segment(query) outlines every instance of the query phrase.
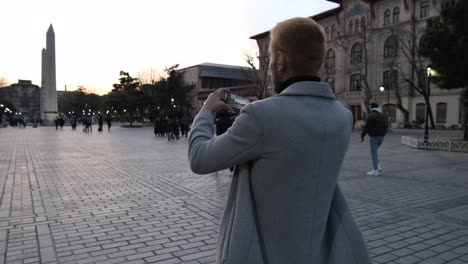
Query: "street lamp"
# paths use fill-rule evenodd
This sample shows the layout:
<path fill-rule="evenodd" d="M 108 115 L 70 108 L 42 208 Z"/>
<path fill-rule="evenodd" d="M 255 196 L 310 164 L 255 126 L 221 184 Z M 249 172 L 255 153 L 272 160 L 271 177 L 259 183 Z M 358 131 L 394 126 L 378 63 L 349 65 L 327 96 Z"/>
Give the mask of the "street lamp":
<path fill-rule="evenodd" d="M 429 103 L 430 95 L 430 79 L 432 75 L 432 70 L 431 65 L 428 65 L 427 69 L 426 67 L 427 82 L 427 86 L 426 95 L 428 99 L 426 105 L 426 110 L 425 125 L 424 138 L 424 142 L 427 143 L 429 139 L 428 125 L 429 121 L 429 117 L 430 101 Z"/>
<path fill-rule="evenodd" d="M 390 89 L 387 89 L 387 119 L 389 119 L 389 109 L 390 103 L 389 105 L 390 93 Z M 382 86 L 379 88 L 381 92 L 382 92 L 386 89 Z"/>

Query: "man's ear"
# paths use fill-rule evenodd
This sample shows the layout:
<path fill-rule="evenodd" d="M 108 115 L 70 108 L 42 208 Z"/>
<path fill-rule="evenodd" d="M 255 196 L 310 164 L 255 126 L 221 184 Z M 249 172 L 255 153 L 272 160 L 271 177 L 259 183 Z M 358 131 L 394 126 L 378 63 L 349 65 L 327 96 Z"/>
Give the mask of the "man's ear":
<path fill-rule="evenodd" d="M 284 72 L 286 70 L 287 64 L 287 58 L 286 54 L 282 51 L 278 51 L 277 54 L 277 58 L 278 64 L 277 62 L 278 67 L 278 71 L 280 72 Z"/>

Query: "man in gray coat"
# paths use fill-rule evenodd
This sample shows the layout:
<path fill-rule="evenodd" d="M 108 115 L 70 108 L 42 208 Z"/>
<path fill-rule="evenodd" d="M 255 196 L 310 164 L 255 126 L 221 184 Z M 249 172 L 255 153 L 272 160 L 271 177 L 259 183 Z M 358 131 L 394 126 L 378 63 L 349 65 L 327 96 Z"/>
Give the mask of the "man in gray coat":
<path fill-rule="evenodd" d="M 370 262 L 366 246 L 337 184 L 337 180 L 350 140 L 352 129 L 352 114 L 336 100 L 328 84 L 322 83 L 316 76 L 324 58 L 325 48 L 325 35 L 322 28 L 310 18 L 293 18 L 277 24 L 270 33 L 270 45 L 269 52 L 272 83 L 277 95 L 269 98 L 251 103 L 242 108 L 232 127 L 223 135 L 214 137 L 213 121 L 215 112 L 232 109 L 224 103 L 227 89 L 220 89 L 210 94 L 205 104 L 193 122 L 189 143 L 189 159 L 192 171 L 199 174 L 207 174 L 236 166 L 221 226 L 217 251 L 217 263 L 242 264 L 314 264 L 329 263 L 366 264 Z"/>

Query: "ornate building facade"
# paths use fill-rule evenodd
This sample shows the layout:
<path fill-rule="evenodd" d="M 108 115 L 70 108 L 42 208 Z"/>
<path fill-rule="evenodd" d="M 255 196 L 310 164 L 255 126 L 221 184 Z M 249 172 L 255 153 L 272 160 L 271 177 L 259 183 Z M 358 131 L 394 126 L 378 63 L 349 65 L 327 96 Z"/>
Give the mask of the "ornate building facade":
<path fill-rule="evenodd" d="M 418 56 L 417 50 L 424 33 L 427 23 L 430 19 L 439 15 L 441 10 L 446 4 L 450 4 L 450 0 L 344 0 L 340 1 L 334 0 L 339 6 L 320 14 L 310 17 L 323 26 L 327 37 L 327 50 L 325 60 L 319 73 L 323 81 L 329 82 L 338 100 L 352 111 L 358 124 L 364 118 L 363 109 L 363 97 L 367 96 L 372 101 L 379 103 L 388 114 L 393 127 L 403 127 L 406 112 L 408 121 L 414 125 L 419 125 L 425 122 L 426 101 L 423 95 L 430 90 L 430 103 L 435 124 L 439 126 L 460 126 L 463 119 L 463 104 L 461 96 L 461 89 L 449 90 L 440 89 L 426 76 L 436 74 L 436 72 L 427 70 L 431 63 L 426 59 Z M 260 59 L 268 54 L 269 31 L 250 37 L 256 40 L 259 47 Z"/>

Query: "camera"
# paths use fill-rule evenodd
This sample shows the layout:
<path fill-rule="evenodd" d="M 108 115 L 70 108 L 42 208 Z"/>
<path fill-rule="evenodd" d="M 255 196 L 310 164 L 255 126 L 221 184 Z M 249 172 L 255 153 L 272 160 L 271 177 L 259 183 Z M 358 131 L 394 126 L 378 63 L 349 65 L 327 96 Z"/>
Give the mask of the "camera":
<path fill-rule="evenodd" d="M 249 100 L 245 98 L 231 93 L 227 93 L 225 103 L 229 105 L 230 107 L 239 111 L 239 110 L 250 102 Z"/>

